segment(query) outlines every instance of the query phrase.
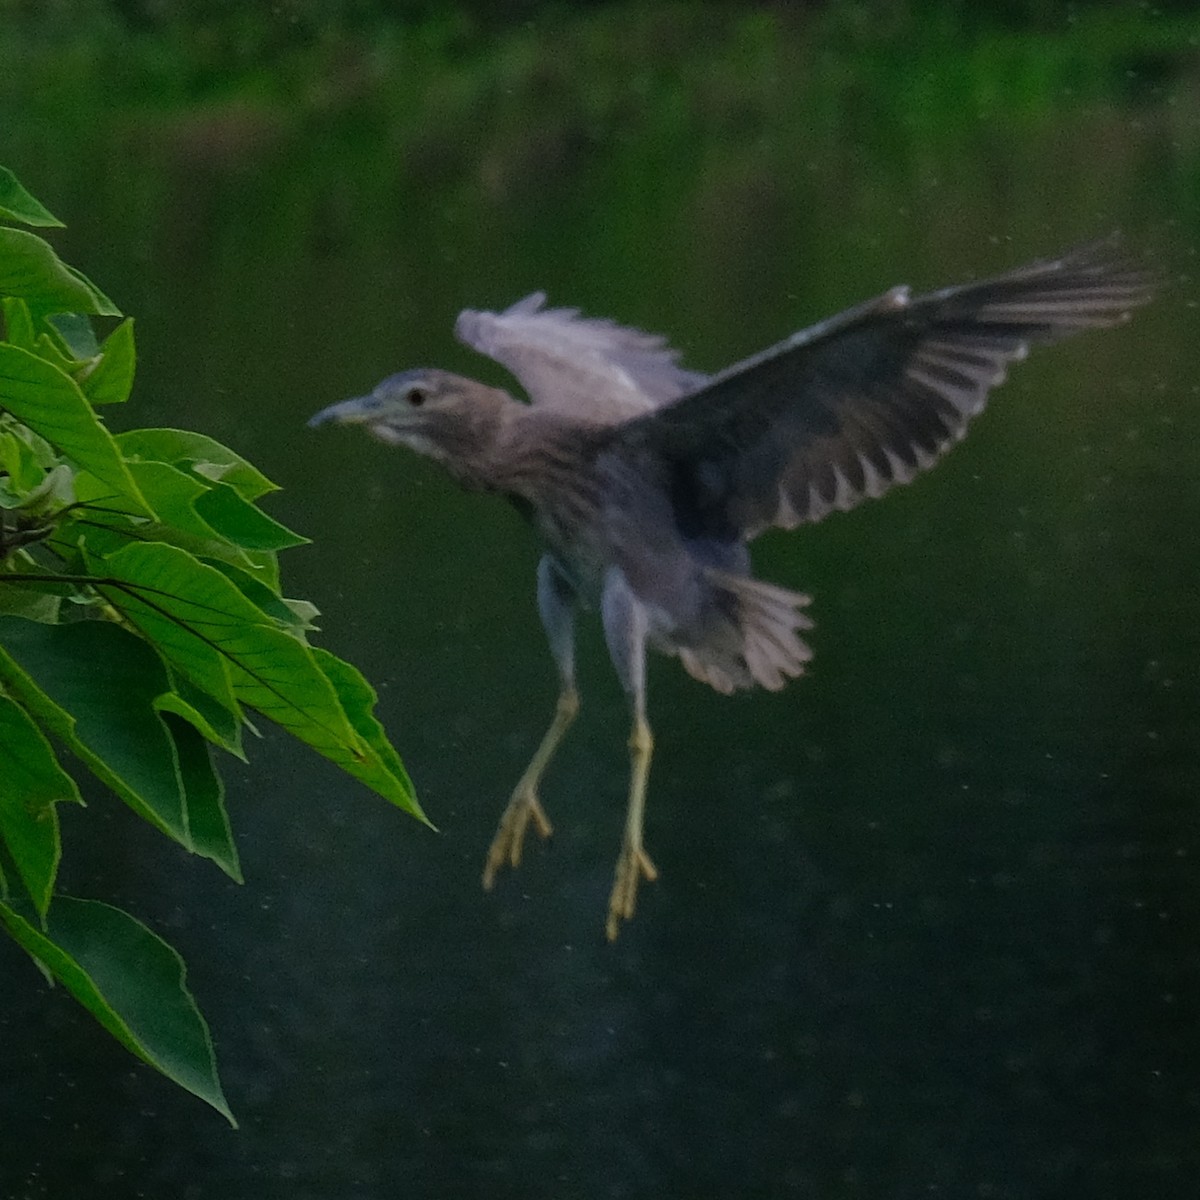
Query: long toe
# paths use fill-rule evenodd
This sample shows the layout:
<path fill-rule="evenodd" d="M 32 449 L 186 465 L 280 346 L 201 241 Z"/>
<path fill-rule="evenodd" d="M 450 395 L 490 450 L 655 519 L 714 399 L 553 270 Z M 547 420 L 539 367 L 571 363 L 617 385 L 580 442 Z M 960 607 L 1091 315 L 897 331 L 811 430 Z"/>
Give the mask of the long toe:
<path fill-rule="evenodd" d="M 657 869 L 642 847 L 627 843 L 623 847 L 617 863 L 606 926 L 606 936 L 610 942 L 615 940 L 620 930 L 621 921 L 632 919 L 635 911 L 638 885 L 643 878 L 648 882 L 654 882 L 658 877 Z"/>
<path fill-rule="evenodd" d="M 488 853 L 482 879 L 483 889 L 492 890 L 497 872 L 506 862 L 513 868 L 518 867 L 521 860 L 525 834 L 531 821 L 542 839 L 549 838 L 552 833 L 552 827 L 534 791 L 518 791 L 511 799 L 503 814 Z"/>

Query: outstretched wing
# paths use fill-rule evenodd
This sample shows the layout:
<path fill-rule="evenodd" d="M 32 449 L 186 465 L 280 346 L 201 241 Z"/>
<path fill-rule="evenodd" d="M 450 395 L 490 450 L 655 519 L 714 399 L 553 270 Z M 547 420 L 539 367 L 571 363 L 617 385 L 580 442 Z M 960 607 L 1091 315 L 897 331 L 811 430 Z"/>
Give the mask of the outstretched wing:
<path fill-rule="evenodd" d="M 649 412 L 706 383 L 707 376 L 677 366 L 678 353 L 667 346 L 663 338 L 617 324 L 611 320 L 582 317 L 576 309 L 545 307 L 546 295 L 538 291 L 499 313 L 463 310 L 454 328 L 458 340 L 506 366 L 517 378 L 535 404 L 560 410 L 582 421 L 600 425 L 615 424 Z"/>
<path fill-rule="evenodd" d="M 1152 297 L 1153 277 L 1144 267 L 1120 255 L 1115 237 L 1079 248 L 1058 259 L 1037 261 L 991 280 L 942 290 L 913 300 L 904 286 L 805 330 L 715 376 L 706 387 L 617 431 L 611 448 L 618 453 L 653 454 L 667 474 L 681 523 L 696 535 L 752 537 L 771 525 L 790 529 L 909 481 L 964 435 L 969 420 L 983 409 L 989 391 L 1004 380 L 1008 366 L 1024 358 L 1031 345 L 1053 342 L 1082 330 L 1116 324 Z"/>

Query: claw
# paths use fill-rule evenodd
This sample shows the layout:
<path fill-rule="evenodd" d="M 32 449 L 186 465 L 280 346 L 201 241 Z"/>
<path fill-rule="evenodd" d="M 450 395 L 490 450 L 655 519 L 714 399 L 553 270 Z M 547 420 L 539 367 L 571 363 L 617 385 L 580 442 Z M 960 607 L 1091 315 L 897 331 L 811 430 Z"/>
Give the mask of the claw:
<path fill-rule="evenodd" d="M 519 867 L 521 859 L 525 834 L 531 819 L 539 835 L 545 840 L 552 835 L 552 827 L 534 791 L 517 788 L 503 814 L 488 853 L 482 878 L 482 887 L 488 891 L 492 890 L 497 872 L 506 863 L 513 868 Z"/>
<path fill-rule="evenodd" d="M 642 845 L 646 785 L 653 748 L 653 736 L 638 703 L 630 736 L 631 774 L 625 829 L 621 851 L 618 857 L 606 924 L 606 936 L 610 942 L 615 940 L 619 932 L 621 920 L 630 920 L 634 915 L 637 891 L 640 881 L 655 882 L 659 873 Z"/>
<path fill-rule="evenodd" d="M 611 942 L 617 938 L 622 920 L 630 920 L 634 915 L 638 885 L 643 878 L 648 882 L 654 882 L 658 877 L 658 870 L 641 845 L 633 845 L 626 841 L 618 858 L 613 889 L 611 894 L 606 929 L 606 938 Z"/>
<path fill-rule="evenodd" d="M 531 820 L 542 839 L 551 837 L 552 827 L 538 799 L 537 790 L 542 774 L 578 711 L 579 699 L 573 684 L 567 680 L 559 697 L 554 718 L 524 774 L 518 783 L 503 814 L 488 853 L 482 877 L 483 890 L 492 890 L 497 872 L 507 863 L 515 869 L 520 863 L 526 830 Z"/>

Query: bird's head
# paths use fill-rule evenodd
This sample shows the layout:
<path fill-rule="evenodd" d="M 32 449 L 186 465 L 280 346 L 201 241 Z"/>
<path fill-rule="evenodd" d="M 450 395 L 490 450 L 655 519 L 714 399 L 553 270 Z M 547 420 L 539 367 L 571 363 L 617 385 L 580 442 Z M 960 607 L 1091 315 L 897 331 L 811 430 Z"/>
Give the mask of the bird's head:
<path fill-rule="evenodd" d="M 473 457 L 483 454 L 493 441 L 505 403 L 513 403 L 505 393 L 452 373 L 434 369 L 414 369 L 387 377 L 367 395 L 336 403 L 315 414 L 307 423 L 311 428 L 328 423 L 363 425 L 376 438 L 388 444 L 403 444 L 456 470 L 470 472 Z"/>

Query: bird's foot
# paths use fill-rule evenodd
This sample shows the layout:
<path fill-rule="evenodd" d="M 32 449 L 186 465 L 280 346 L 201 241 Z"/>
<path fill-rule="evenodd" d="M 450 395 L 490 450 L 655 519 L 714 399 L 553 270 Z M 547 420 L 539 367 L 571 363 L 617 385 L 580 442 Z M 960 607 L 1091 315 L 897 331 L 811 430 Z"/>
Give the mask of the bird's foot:
<path fill-rule="evenodd" d="M 521 859 L 525 834 L 531 821 L 542 839 L 551 837 L 552 827 L 541 805 L 533 788 L 517 787 L 503 814 L 488 853 L 482 879 L 483 889 L 491 891 L 498 870 L 506 864 L 514 868 L 518 867 Z"/>
<path fill-rule="evenodd" d="M 610 942 L 615 940 L 620 930 L 621 921 L 631 919 L 634 915 L 638 885 L 643 878 L 648 882 L 654 882 L 658 877 L 657 869 L 641 845 L 626 838 L 618 858 L 606 925 L 606 936 Z"/>

